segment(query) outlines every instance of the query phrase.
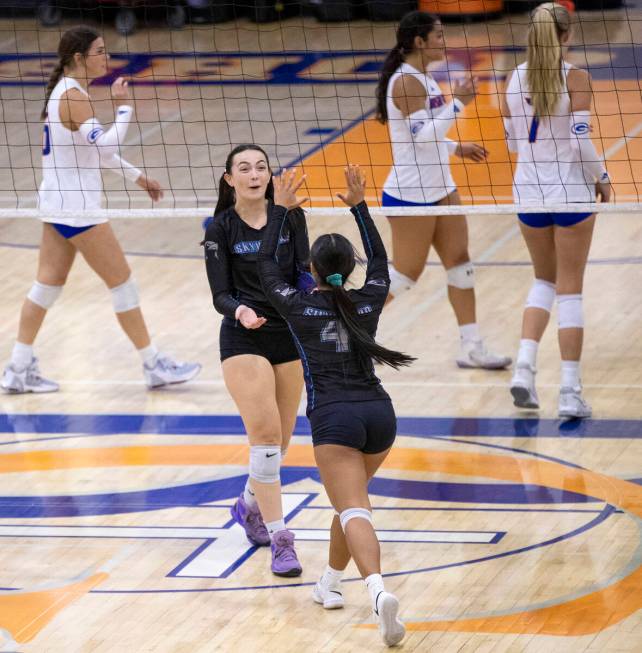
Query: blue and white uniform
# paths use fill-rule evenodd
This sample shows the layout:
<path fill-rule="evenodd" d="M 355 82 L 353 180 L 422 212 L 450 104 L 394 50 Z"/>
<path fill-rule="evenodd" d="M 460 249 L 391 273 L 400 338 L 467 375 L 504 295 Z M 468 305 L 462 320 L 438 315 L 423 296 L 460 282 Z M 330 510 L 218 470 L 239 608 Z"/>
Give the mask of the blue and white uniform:
<path fill-rule="evenodd" d="M 112 169 L 135 182 L 142 172 L 119 157 L 119 146 L 123 141 L 133 113 L 132 107 L 124 105 L 118 107 L 114 124 L 107 132 L 95 118 L 89 119 L 74 132 L 64 125 L 60 116 L 61 97 L 73 88 L 88 96 L 87 91 L 72 77 L 62 77 L 52 91 L 47 104 L 47 117 L 44 124 L 42 159 L 43 178 L 39 188 L 39 208 L 52 213 L 42 220 L 51 223 L 64 237 L 71 237 L 97 224 L 107 222 L 107 218 L 85 217 L 83 211 L 101 209 L 102 189 L 101 167 Z M 57 216 L 55 211 L 76 211 L 75 216 Z"/>
<path fill-rule="evenodd" d="M 446 138 L 446 134 L 454 123 L 457 115 L 463 108 L 463 104 L 457 100 L 446 102 L 440 87 L 429 72 L 421 72 L 404 62 L 390 78 L 387 90 L 387 101 L 388 125 L 393 157 L 393 165 L 383 187 L 383 206 L 426 205 L 434 204 L 457 189 L 451 173 L 449 159 L 457 144 Z M 426 108 L 405 117 L 393 101 L 393 87 L 402 75 L 409 75 L 418 80 L 426 91 Z"/>
<path fill-rule="evenodd" d="M 572 67 L 568 62 L 562 62 L 563 87 L 551 116 L 542 119 L 535 116 L 527 81 L 527 63 L 521 64 L 513 73 L 506 91 L 506 98 L 511 118 L 506 120 L 509 149 L 517 152 L 518 160 L 513 182 L 514 203 L 526 205 L 540 205 L 595 201 L 595 182 L 605 171 L 603 165 L 595 153 L 587 157 L 581 149 L 580 139 L 586 140 L 594 152 L 588 136 L 590 128 L 586 117 L 579 120 L 571 111 L 571 101 L 567 86 L 567 76 Z M 520 220 L 533 227 L 555 225 L 570 226 L 588 217 L 591 213 L 571 213 L 557 214 L 547 213 L 519 214 Z"/>

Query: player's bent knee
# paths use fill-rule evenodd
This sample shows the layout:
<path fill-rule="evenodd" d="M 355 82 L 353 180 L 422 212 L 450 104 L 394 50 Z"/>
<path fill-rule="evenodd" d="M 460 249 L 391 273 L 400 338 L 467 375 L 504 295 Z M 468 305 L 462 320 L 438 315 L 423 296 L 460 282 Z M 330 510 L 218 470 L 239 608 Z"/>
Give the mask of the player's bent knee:
<path fill-rule="evenodd" d="M 546 311 L 550 313 L 554 303 L 556 295 L 556 285 L 553 283 L 536 278 L 533 283 L 529 292 L 526 303 L 526 308 L 538 308 Z"/>
<path fill-rule="evenodd" d="M 447 282 L 449 286 L 464 290 L 474 288 L 474 268 L 471 262 L 467 262 L 451 268 L 447 270 Z"/>
<path fill-rule="evenodd" d="M 139 295 L 137 286 L 132 276 L 130 276 L 127 281 L 122 284 L 111 289 L 112 300 L 115 313 L 121 313 L 129 311 L 139 307 L 140 303 Z"/>
<path fill-rule="evenodd" d="M 279 482 L 280 478 L 281 456 L 281 450 L 279 446 L 265 446 L 259 445 L 250 447 L 250 453 L 249 476 L 258 482 L 267 484 Z"/>
<path fill-rule="evenodd" d="M 339 516 L 342 528 L 344 532 L 349 521 L 353 519 L 363 519 L 367 521 L 372 525 L 372 515 L 371 511 L 360 507 L 354 508 L 349 508 L 341 512 Z"/>
<path fill-rule="evenodd" d="M 398 297 L 402 294 L 412 289 L 416 283 L 413 279 L 397 271 L 393 265 L 389 265 L 388 269 L 389 269 L 390 284 L 389 291 L 392 296 Z"/>
<path fill-rule="evenodd" d="M 63 291 L 63 285 L 48 285 L 35 280 L 26 297 L 33 303 L 46 310 L 50 309 Z"/>

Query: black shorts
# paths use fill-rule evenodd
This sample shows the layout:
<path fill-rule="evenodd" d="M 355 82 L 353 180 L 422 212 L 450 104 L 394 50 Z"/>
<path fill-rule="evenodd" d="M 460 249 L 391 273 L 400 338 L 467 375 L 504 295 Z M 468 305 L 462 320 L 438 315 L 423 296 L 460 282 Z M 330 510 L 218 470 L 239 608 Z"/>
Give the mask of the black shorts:
<path fill-rule="evenodd" d="M 379 453 L 391 447 L 396 437 L 396 417 L 392 403 L 388 398 L 366 401 L 351 401 L 331 403 L 314 409 L 309 416 L 312 432 L 313 445 L 334 444 L 354 448 L 367 454 Z"/>
<path fill-rule="evenodd" d="M 247 329 L 239 323 L 231 323 L 225 320 L 221 324 L 219 340 L 221 362 L 233 356 L 247 354 L 261 356 L 267 359 L 271 365 L 276 365 L 299 360 L 299 355 L 290 332 L 288 328 L 267 330 L 262 327 L 255 329 Z"/>

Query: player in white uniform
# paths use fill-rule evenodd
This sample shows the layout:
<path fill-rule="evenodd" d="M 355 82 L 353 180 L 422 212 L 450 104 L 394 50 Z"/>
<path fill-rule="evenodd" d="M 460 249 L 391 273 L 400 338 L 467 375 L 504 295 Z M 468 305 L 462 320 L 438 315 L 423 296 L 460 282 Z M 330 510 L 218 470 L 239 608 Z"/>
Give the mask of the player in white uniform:
<path fill-rule="evenodd" d="M 154 201 L 163 196 L 159 184 L 119 157 L 119 144 L 123 142 L 133 110 L 126 102 L 130 98 L 126 83 L 121 77 L 112 84 L 112 97 L 124 103 L 118 107 L 115 124 L 106 130 L 95 117 L 87 89 L 92 81 L 106 74 L 108 58 L 102 38 L 92 28 L 76 27 L 64 33 L 58 47 L 59 62 L 51 76 L 46 94 L 43 146 L 43 179 L 39 190 L 40 208 L 55 213 L 44 219 L 37 277 L 23 304 L 17 339 L 0 385 L 8 393 L 51 392 L 58 390 L 58 384 L 41 377 L 33 350 L 33 344 L 47 312 L 61 293 L 77 250 L 109 287 L 119 323 L 141 355 L 145 380 L 149 388 L 190 380 L 201 370 L 199 364 L 177 362 L 159 352 L 151 341 L 139 305 L 138 291 L 119 243 L 107 220 L 83 217 L 83 211 L 100 208 L 102 186 L 100 168 L 107 167 L 119 172 L 145 190 Z M 54 215 L 59 211 L 74 211 L 72 217 Z"/>
<path fill-rule="evenodd" d="M 401 20 L 397 33 L 397 42 L 384 62 L 377 90 L 377 116 L 380 121 L 388 124 L 393 154 L 393 166 L 383 187 L 382 206 L 407 206 L 412 207 L 457 204 L 461 203 L 450 169 L 449 156 L 453 154 L 478 162 L 486 160 L 487 150 L 474 143 L 457 143 L 445 137 L 458 115 L 475 97 L 474 79 L 458 81 L 453 88 L 453 100 L 447 103 L 439 86 L 428 70 L 429 64 L 444 59 L 445 51 L 442 25 L 437 18 L 425 12 L 413 11 Z M 460 367 L 470 368 L 501 369 L 511 364 L 511 358 L 490 353 L 483 344 L 476 318 L 474 283 L 474 272 L 468 251 L 468 234 L 465 216 L 431 216 L 389 217 L 392 235 L 391 295 L 398 296 L 411 288 L 424 270 L 430 247 L 434 246 L 447 273 L 448 296 L 455 313 L 460 332 L 461 351 L 456 361 Z"/>
<path fill-rule="evenodd" d="M 590 78 L 587 72 L 573 67 L 563 60 L 563 52 L 571 37 L 571 18 L 566 8 L 553 2 L 539 5 L 533 14 L 528 37 L 528 59 L 509 75 L 505 93 L 501 101 L 509 149 L 517 153 L 517 166 L 514 177 L 514 200 L 525 205 L 600 201 L 610 201 L 611 189 L 608 174 L 590 139 L 590 112 L 592 97 Z M 519 352 L 510 390 L 516 406 L 533 409 L 540 408 L 535 386 L 537 350 L 557 297 L 559 344 L 562 358 L 559 415 L 563 418 L 590 417 L 592 408 L 582 398 L 579 366 L 582 348 L 584 323 L 582 305 L 583 278 L 595 221 L 595 213 L 518 213 L 521 228 L 533 263 L 535 279 L 529 293 L 524 314 Z"/>

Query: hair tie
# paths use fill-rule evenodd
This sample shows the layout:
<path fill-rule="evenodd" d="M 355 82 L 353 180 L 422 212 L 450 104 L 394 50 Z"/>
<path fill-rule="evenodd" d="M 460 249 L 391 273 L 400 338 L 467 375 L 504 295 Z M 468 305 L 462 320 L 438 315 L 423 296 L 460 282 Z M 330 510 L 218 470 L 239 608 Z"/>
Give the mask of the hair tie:
<path fill-rule="evenodd" d="M 335 274 L 328 275 L 325 279 L 328 284 L 335 287 L 339 287 L 343 285 L 343 276 L 338 273 L 333 273 Z"/>

